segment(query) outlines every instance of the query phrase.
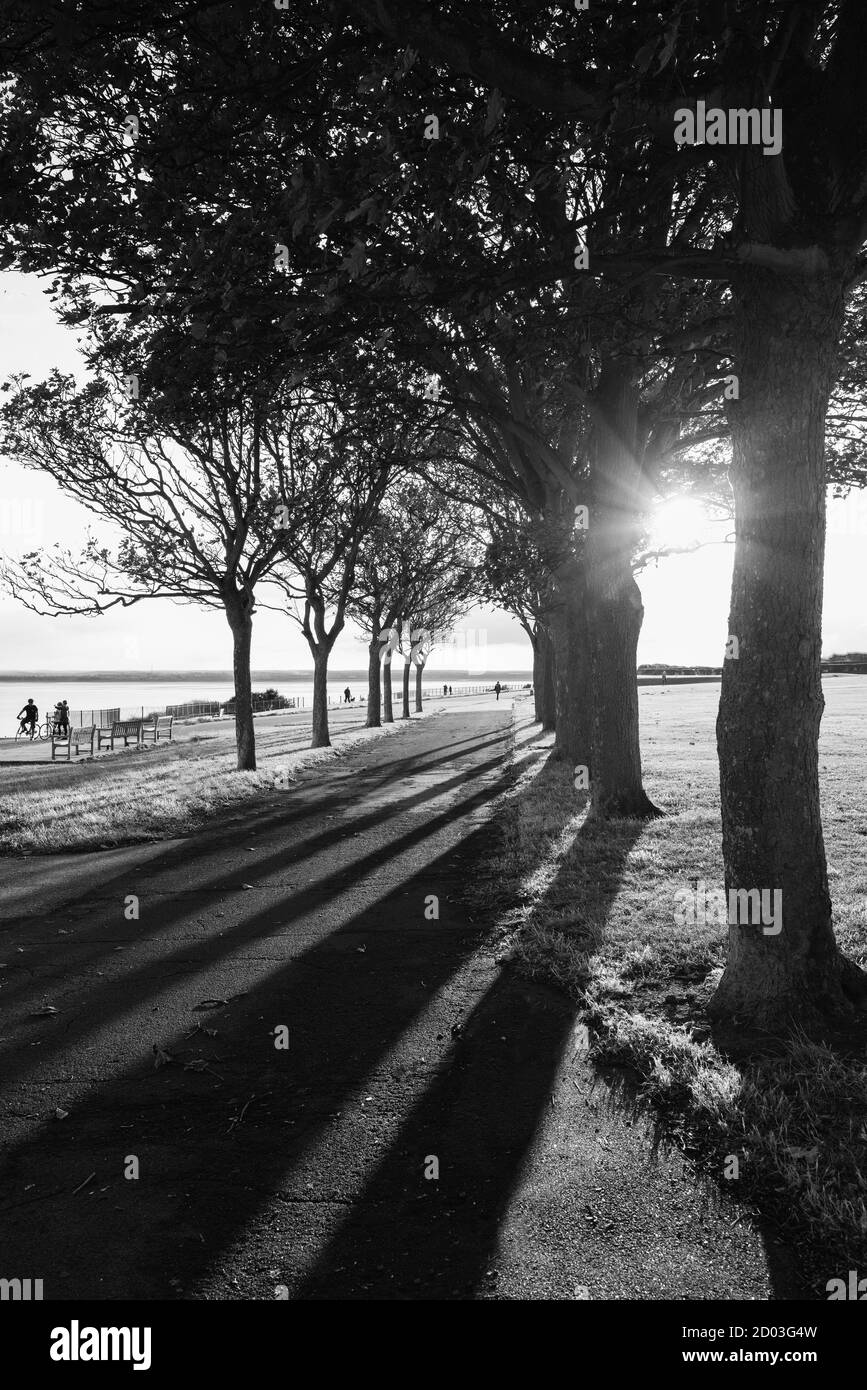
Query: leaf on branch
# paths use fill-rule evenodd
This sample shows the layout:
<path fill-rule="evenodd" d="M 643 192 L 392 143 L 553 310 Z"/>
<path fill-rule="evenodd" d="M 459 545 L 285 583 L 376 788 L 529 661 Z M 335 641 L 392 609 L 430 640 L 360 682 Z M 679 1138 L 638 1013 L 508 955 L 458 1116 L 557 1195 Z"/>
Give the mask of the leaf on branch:
<path fill-rule="evenodd" d="M 347 222 L 352 222 L 375 205 L 375 199 L 372 197 L 367 197 L 355 208 L 346 214 L 344 220 Z"/>
<path fill-rule="evenodd" d="M 488 101 L 486 118 L 484 126 L 484 134 L 487 135 L 491 133 L 498 123 L 503 112 L 503 105 L 500 93 L 498 89 L 494 88 L 491 93 Z"/>
<path fill-rule="evenodd" d="M 656 71 L 659 73 L 666 67 L 673 57 L 679 26 L 679 18 L 671 24 L 665 32 L 665 42 L 660 56 L 660 60 Z"/>
<path fill-rule="evenodd" d="M 640 48 L 634 57 L 634 65 L 637 71 L 642 73 L 647 71 L 652 61 L 657 49 L 657 40 L 655 38 Z"/>

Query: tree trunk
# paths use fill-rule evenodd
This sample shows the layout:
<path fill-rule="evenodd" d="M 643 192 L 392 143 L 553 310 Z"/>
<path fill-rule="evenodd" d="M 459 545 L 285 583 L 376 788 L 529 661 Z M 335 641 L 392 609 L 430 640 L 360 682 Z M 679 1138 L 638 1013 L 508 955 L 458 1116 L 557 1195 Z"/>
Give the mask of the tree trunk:
<path fill-rule="evenodd" d="M 542 678 L 543 682 L 542 693 L 541 722 L 544 731 L 556 730 L 556 718 L 554 649 L 547 620 L 540 627 L 539 639 L 542 647 L 543 656 L 542 667 Z"/>
<path fill-rule="evenodd" d="M 637 646 L 644 612 L 639 589 L 631 570 L 643 500 L 640 465 L 636 453 L 638 395 L 631 369 L 609 361 L 604 366 L 595 395 L 596 423 L 593 448 L 590 514 L 586 542 L 587 617 L 592 688 L 592 759 L 591 802 L 593 815 L 600 818 L 632 817 L 645 818 L 661 814 L 643 791 L 640 748 L 637 676 Z"/>
<path fill-rule="evenodd" d="M 383 663 L 382 678 L 383 700 L 383 722 L 389 723 L 394 722 L 393 703 L 392 670 L 391 660 L 393 655 L 389 649 Z"/>
<path fill-rule="evenodd" d="M 592 683 L 593 687 L 592 794 L 593 815 L 602 818 L 651 818 L 663 814 L 650 800 L 643 789 L 640 747 L 637 672 L 637 647 L 644 611 L 639 588 L 631 574 L 623 576 L 615 598 L 596 607 L 592 619 Z"/>
<path fill-rule="evenodd" d="M 233 676 L 235 703 L 235 730 L 237 754 L 237 770 L 256 770 L 255 736 L 252 703 L 251 664 L 252 612 L 243 603 L 226 605 L 226 614 L 233 638 Z"/>
<path fill-rule="evenodd" d="M 368 681 L 368 704 L 366 722 L 366 727 L 371 728 L 381 727 L 381 667 L 379 633 L 375 631 L 369 646 Z"/>
<path fill-rule="evenodd" d="M 866 977 L 838 953 L 833 932 L 819 799 L 818 736 L 824 701 L 821 684 L 821 615 L 825 514 L 824 423 L 842 317 L 842 297 L 837 283 L 789 281 L 758 270 L 747 275 L 737 307 L 736 371 L 741 398 L 729 404 L 733 440 L 732 483 L 735 498 L 736 540 L 728 641 L 717 722 L 726 892 L 757 888 L 781 893 L 781 929 L 741 923 L 730 924 L 727 966 L 710 1008 L 715 1019 L 776 1031 L 797 1023 L 805 1029 L 851 1017 L 864 1000 Z"/>
<path fill-rule="evenodd" d="M 422 690 L 423 666 L 417 664 L 416 668 L 415 691 L 415 710 L 419 713 L 423 713 Z"/>
<path fill-rule="evenodd" d="M 402 685 L 402 718 L 407 719 L 411 718 L 410 707 L 410 663 L 405 661 L 404 665 Z"/>
<path fill-rule="evenodd" d="M 330 747 L 327 696 L 327 674 L 329 650 L 320 644 L 314 652 L 314 679 L 311 748 Z"/>
<path fill-rule="evenodd" d="M 533 655 L 533 672 L 534 722 L 542 723 L 544 667 L 544 655 L 542 649 L 540 636 L 537 627 L 537 632 L 531 639 Z"/>
<path fill-rule="evenodd" d="M 543 731 L 550 731 L 556 729 L 556 715 L 554 653 L 553 646 L 548 628 L 549 619 L 536 623 L 536 629 L 533 641 L 533 684 L 535 721 L 541 724 Z"/>
<path fill-rule="evenodd" d="M 589 670 L 587 656 L 583 582 L 579 565 L 575 564 L 561 569 L 557 579 L 557 589 L 560 601 L 551 610 L 552 645 L 554 649 L 556 729 L 554 756 L 567 760 L 573 766 L 582 765 L 591 768 L 590 743 Z"/>

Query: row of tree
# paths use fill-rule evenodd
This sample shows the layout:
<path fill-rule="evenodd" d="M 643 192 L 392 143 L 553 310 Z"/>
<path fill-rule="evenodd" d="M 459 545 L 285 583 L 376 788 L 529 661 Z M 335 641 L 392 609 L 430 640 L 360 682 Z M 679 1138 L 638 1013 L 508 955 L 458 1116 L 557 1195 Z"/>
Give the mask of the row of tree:
<path fill-rule="evenodd" d="M 418 671 L 416 706 L 421 707 L 421 674 L 435 636 L 443 635 L 465 608 L 483 552 L 472 542 L 458 508 L 413 475 L 413 429 L 368 411 L 362 416 L 347 405 L 349 386 L 274 392 L 269 398 L 232 397 L 228 382 L 179 402 L 137 395 L 128 400 L 104 375 L 79 389 L 72 378 L 56 373 L 34 386 L 19 377 L 5 384 L 9 397 L 0 411 L 0 440 L 6 455 L 45 473 L 108 526 L 79 546 L 63 544 L 3 560 L 2 575 L 9 591 L 36 612 L 52 616 L 96 613 L 157 597 L 221 608 L 231 629 L 238 770 L 256 769 L 251 667 L 255 607 L 279 608 L 298 624 L 310 647 L 313 663 L 312 747 L 329 745 L 327 675 L 330 653 L 350 616 L 369 634 L 368 727 L 392 720 L 391 662 L 395 650 L 404 656 L 403 714 L 408 718 L 410 664 Z"/>
<path fill-rule="evenodd" d="M 151 419 L 213 418 L 214 395 L 264 422 L 274 399 L 305 416 L 312 451 L 332 449 L 350 474 L 364 430 L 374 430 L 376 464 L 340 503 L 373 521 L 389 489 L 381 473 L 402 467 L 486 529 L 486 585 L 519 613 L 535 645 L 541 708 L 565 757 L 589 767 L 595 816 L 657 815 L 642 786 L 636 682 L 643 519 L 654 498 L 672 487 L 721 490 L 721 442 L 731 441 L 736 560 L 718 725 L 726 886 L 781 889 L 785 931 L 777 938 L 734 924 L 715 1012 L 763 1026 L 851 1019 L 867 1001 L 866 978 L 836 950 L 819 809 L 818 748 L 825 485 L 864 481 L 857 436 L 863 353 L 859 290 L 867 272 L 867 141 L 859 79 L 867 36 L 856 0 L 767 0 L 761 5 L 596 0 L 585 11 L 503 0 L 486 7 L 455 0 L 433 11 L 404 0 L 293 0 L 292 8 L 143 0 L 109 17 L 99 0 L 79 0 L 72 25 L 59 9 L 7 4 L 7 92 L 1 109 L 8 262 L 48 275 L 65 321 L 86 326 L 95 364 L 146 382 Z M 251 523 L 262 567 L 270 553 L 324 575 L 337 611 L 363 547 L 304 529 L 311 479 L 294 491 L 284 441 L 267 425 L 254 425 L 252 473 L 267 479 L 264 506 L 285 505 L 286 536 Z M 765 108 L 782 110 L 783 148 L 674 144 L 675 113 L 686 107 Z M 219 593 L 242 653 L 252 600 L 226 570 L 242 531 L 231 509 L 207 593 Z M 331 649 L 321 587 L 305 579 L 300 600 L 316 661 Z M 825 445 L 829 401 L 837 376 L 836 439 Z"/>

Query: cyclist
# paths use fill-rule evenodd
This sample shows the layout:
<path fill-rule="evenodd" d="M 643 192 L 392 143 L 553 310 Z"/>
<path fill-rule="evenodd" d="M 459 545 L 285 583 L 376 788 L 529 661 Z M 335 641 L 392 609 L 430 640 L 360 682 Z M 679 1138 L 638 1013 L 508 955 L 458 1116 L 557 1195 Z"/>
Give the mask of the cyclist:
<path fill-rule="evenodd" d="M 22 709 L 17 716 L 21 722 L 19 732 L 28 732 L 31 739 L 34 737 L 39 715 L 38 709 L 31 697 Z"/>

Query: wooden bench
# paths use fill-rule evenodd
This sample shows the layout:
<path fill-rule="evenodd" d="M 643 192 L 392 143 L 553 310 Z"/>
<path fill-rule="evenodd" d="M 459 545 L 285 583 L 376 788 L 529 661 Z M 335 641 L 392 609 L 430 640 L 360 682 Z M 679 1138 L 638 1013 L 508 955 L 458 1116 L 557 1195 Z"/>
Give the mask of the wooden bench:
<path fill-rule="evenodd" d="M 168 741 L 173 741 L 173 722 L 174 716 L 154 714 L 145 722 L 144 733 L 145 737 L 150 736 L 153 743 L 157 743 L 161 737 L 167 736 Z"/>
<path fill-rule="evenodd" d="M 54 762 L 56 750 L 65 748 L 67 752 L 67 761 L 71 760 L 72 749 L 74 748 L 77 756 L 82 750 L 82 745 L 88 745 L 88 751 L 92 756 L 96 725 L 81 727 L 69 727 L 65 735 L 52 733 L 51 742 L 51 757 Z"/>
<path fill-rule="evenodd" d="M 134 740 L 137 747 L 142 742 L 144 721 L 139 719 L 135 720 L 114 721 L 108 728 L 97 728 L 97 752 L 101 749 L 103 742 L 110 742 L 110 748 L 114 749 L 115 740 L 122 737 L 124 742 L 124 747 L 127 747 L 130 739 Z"/>

